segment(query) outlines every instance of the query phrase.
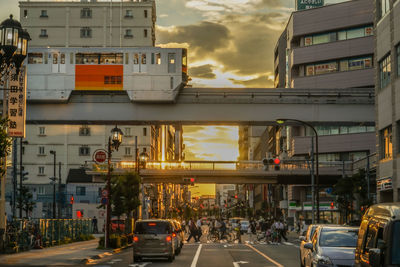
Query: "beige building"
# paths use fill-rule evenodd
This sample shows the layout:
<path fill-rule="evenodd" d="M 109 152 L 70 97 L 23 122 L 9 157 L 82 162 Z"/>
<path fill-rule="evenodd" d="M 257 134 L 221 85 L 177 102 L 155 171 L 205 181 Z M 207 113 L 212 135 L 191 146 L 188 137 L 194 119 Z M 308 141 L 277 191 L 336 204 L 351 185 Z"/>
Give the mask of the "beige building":
<path fill-rule="evenodd" d="M 377 149 L 379 159 L 379 163 L 377 173 L 377 194 L 378 202 L 393 202 L 400 201 L 400 179 L 397 171 L 400 163 L 399 150 L 400 103 L 400 5 L 400 1 L 392 0 L 375 0 L 375 44 L 376 84 L 375 83 L 376 107 Z"/>
<path fill-rule="evenodd" d="M 19 3 L 20 11 L 20 20 L 22 27 L 27 29 L 32 39 L 30 42 L 30 47 L 133 47 L 154 46 L 155 42 L 155 31 L 156 9 L 154 0 L 142 0 L 97 2 L 96 0 L 82 0 L 80 1 L 22 1 Z"/>

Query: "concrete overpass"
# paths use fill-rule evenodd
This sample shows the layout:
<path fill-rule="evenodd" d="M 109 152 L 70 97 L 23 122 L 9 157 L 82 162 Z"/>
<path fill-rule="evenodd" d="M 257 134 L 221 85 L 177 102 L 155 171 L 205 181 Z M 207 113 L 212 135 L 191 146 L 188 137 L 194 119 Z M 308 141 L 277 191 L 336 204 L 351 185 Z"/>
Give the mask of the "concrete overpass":
<path fill-rule="evenodd" d="M 145 183 L 163 183 L 186 184 L 188 178 L 194 178 L 196 184 L 271 184 L 311 184 L 311 180 L 310 171 L 308 165 L 305 161 L 292 161 L 282 162 L 280 170 L 265 170 L 265 166 L 260 161 L 186 161 L 184 162 L 150 162 L 145 169 L 140 169 L 140 175 Z M 332 186 L 343 174 L 343 162 L 320 162 L 320 185 Z M 135 171 L 135 162 L 114 162 L 114 174 L 122 174 L 128 171 Z M 90 175 L 106 175 L 107 166 L 93 164 L 86 173 Z M 348 175 L 352 174 L 351 162 L 346 162 L 344 172 Z"/>
<path fill-rule="evenodd" d="M 307 121 L 316 125 L 320 124 L 339 125 L 374 125 L 374 88 L 340 89 L 275 89 L 261 88 L 257 89 L 225 88 L 183 88 L 174 102 L 166 103 L 149 103 L 135 102 L 130 99 L 126 91 L 99 92 L 93 91 L 74 91 L 65 102 L 30 101 L 28 97 L 27 123 L 54 124 L 117 124 L 131 125 L 146 124 L 158 124 L 209 125 L 213 124 L 236 125 L 240 124 L 251 125 L 270 125 L 275 124 L 275 119 L 283 117 Z"/>

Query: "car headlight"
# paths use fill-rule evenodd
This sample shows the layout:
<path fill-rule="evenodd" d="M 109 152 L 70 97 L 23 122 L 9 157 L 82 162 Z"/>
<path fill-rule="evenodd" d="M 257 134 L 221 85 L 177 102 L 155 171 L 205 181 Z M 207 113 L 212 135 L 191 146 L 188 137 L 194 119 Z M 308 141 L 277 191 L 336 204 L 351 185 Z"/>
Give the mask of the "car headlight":
<path fill-rule="evenodd" d="M 319 264 L 328 265 L 332 265 L 333 267 L 333 264 L 330 259 L 329 257 L 325 256 L 319 256 L 318 254 L 317 259 L 317 263 Z"/>

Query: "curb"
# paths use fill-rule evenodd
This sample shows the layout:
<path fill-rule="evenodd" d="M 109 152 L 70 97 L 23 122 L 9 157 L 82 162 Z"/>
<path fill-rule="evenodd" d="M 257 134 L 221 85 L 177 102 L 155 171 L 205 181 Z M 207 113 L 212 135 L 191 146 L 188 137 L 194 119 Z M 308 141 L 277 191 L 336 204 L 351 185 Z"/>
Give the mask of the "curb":
<path fill-rule="evenodd" d="M 114 250 L 104 252 L 93 256 L 89 258 L 86 258 L 81 260 L 81 264 L 88 265 L 86 264 L 90 264 L 96 261 L 97 260 L 120 253 L 121 252 L 124 250 L 133 246 L 133 244 L 129 244 L 126 246 L 121 248 L 113 249 Z"/>

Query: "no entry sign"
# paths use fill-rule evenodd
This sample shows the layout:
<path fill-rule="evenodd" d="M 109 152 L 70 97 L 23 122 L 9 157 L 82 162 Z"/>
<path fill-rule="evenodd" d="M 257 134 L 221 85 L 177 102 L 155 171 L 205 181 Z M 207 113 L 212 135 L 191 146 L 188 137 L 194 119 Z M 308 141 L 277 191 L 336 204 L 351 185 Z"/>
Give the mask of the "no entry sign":
<path fill-rule="evenodd" d="M 101 149 L 96 150 L 93 154 L 93 160 L 97 163 L 103 163 L 105 162 L 107 158 L 107 154 L 105 150 Z"/>

